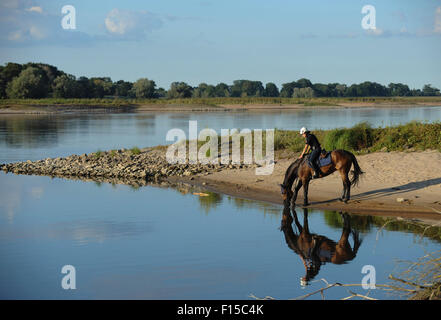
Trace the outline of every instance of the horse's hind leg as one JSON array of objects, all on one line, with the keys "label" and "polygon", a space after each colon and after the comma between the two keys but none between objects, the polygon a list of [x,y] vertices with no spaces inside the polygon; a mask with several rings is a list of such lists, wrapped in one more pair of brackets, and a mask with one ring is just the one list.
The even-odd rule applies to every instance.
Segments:
[{"label": "horse's hind leg", "polygon": [[341,172],[340,170],[340,174],[343,182],[343,192],[341,197],[340,200],[345,202],[346,203],[350,198],[350,181],[347,172]]}]

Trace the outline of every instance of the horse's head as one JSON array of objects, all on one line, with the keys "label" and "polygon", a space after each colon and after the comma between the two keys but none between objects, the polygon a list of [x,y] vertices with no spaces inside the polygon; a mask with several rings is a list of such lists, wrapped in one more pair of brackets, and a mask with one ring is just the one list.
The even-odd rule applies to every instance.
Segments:
[{"label": "horse's head", "polygon": [[284,185],[285,184],[280,184],[282,198],[285,202],[286,201],[291,198],[293,193],[292,193],[291,189]]}]

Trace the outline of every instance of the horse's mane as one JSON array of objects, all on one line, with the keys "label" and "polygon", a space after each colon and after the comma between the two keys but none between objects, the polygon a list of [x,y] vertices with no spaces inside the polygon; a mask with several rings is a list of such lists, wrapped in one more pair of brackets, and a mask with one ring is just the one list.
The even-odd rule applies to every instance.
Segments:
[{"label": "horse's mane", "polygon": [[288,167],[286,171],[284,180],[282,186],[286,188],[290,188],[294,182],[298,177],[297,173],[300,166],[304,158],[300,158],[298,159],[297,159]]}]

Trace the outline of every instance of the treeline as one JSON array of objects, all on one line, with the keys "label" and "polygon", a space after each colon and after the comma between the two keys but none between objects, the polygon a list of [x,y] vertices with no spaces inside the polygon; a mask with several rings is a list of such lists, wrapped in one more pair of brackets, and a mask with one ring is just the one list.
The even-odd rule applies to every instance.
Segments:
[{"label": "treeline", "polygon": [[234,97],[271,97],[294,98],[333,97],[377,97],[440,96],[440,90],[428,84],[421,89],[410,89],[407,84],[397,83],[391,83],[387,86],[377,83],[368,81],[358,84],[347,85],[338,83],[313,83],[309,80],[304,78],[291,82],[282,84],[280,90],[274,83],[270,82],[263,85],[262,81],[240,80],[234,81],[232,85],[221,83],[214,85],[203,83],[193,87],[184,82],[173,82],[168,90],[157,87],[155,82],[146,78],[142,78],[133,83],[122,80],[114,82],[108,77],[81,77],[77,78],[58,69],[57,67],[41,63],[30,63],[24,64],[8,63],[4,66],[0,66],[0,98],[23,99],[56,98],[102,98],[106,97],[156,99],[160,98],[169,99],[195,98]]}]

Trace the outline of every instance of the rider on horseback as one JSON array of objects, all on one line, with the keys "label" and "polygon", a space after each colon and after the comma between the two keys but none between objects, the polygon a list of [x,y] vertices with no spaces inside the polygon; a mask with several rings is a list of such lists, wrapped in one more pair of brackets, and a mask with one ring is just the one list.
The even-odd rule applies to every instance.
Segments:
[{"label": "rider on horseback", "polygon": [[320,155],[321,151],[321,147],[319,142],[315,135],[314,135],[307,130],[305,127],[301,128],[300,133],[306,140],[305,148],[299,158],[303,158],[304,154],[308,152],[310,148],[312,151],[309,158],[309,162],[312,168],[314,169],[315,173],[313,177],[313,179],[319,178],[322,173],[319,166],[318,167],[317,161]]}]

